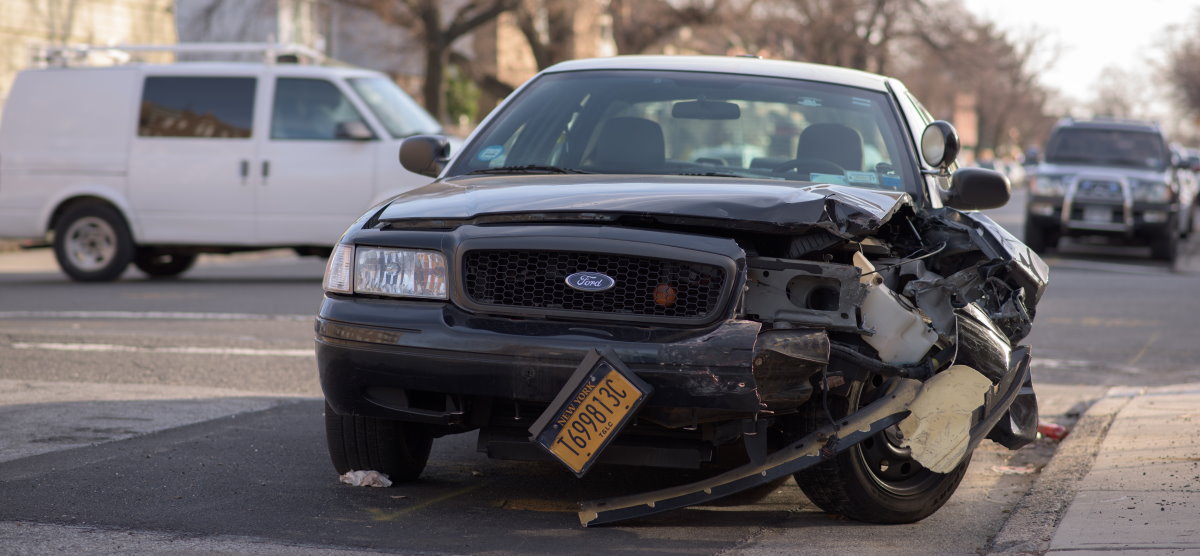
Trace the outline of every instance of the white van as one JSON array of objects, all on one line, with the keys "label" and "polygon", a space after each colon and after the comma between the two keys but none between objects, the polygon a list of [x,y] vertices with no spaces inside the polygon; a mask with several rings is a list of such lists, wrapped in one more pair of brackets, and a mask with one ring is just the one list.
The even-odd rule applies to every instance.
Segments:
[{"label": "white van", "polygon": [[[397,162],[398,143],[408,135],[442,133],[440,124],[382,73],[356,68],[272,61],[263,63],[181,62],[170,64],[129,63],[103,67],[48,67],[21,71],[13,84],[0,123],[0,238],[52,239],[59,266],[72,278],[83,281],[114,280],[132,263],[151,276],[175,276],[189,269],[199,253],[290,247],[302,254],[324,254],[365,208],[426,182],[429,178],[405,171]],[[279,51],[273,46],[261,45],[274,61]]]}]

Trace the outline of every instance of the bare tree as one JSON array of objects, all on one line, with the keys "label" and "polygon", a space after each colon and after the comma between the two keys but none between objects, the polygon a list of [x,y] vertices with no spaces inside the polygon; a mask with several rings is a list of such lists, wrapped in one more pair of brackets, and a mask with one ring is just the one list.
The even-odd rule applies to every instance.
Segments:
[{"label": "bare tree", "polygon": [[1165,70],[1165,75],[1185,111],[1200,118],[1200,62],[1200,34],[1194,31],[1200,23],[1200,10],[1197,10],[1190,19],[1190,24],[1177,31],[1168,46],[1168,55]]},{"label": "bare tree", "polygon": [[458,7],[450,12],[441,0],[340,0],[344,4],[371,9],[385,20],[414,34],[421,41],[425,59],[424,78],[422,91],[425,108],[440,119],[446,121],[444,97],[445,93],[444,79],[453,44],[456,40],[516,6],[518,0],[467,0],[454,4]]},{"label": "bare tree", "polygon": [[74,30],[75,15],[79,4],[78,0],[26,0],[32,12],[38,15],[44,22],[46,26],[46,38],[51,42],[57,44],[65,44],[70,40]]},{"label": "bare tree", "polygon": [[609,11],[612,16],[613,36],[619,54],[639,54],[647,52],[653,47],[671,39],[676,32],[685,27],[711,25],[720,21],[727,0],[609,0]]},{"label": "bare tree", "polygon": [[570,0],[520,0],[514,14],[517,25],[528,42],[539,70],[554,64],[574,57],[574,2]]}]

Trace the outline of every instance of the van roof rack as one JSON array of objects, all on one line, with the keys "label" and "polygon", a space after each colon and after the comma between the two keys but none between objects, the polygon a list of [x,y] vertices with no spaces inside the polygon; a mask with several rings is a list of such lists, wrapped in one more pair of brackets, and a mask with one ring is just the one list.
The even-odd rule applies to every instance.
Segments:
[{"label": "van roof rack", "polygon": [[320,64],[327,60],[325,54],[311,47],[292,43],[269,43],[236,42],[186,43],[156,45],[138,44],[96,45],[75,44],[71,45],[34,45],[31,49],[31,63],[37,67],[64,67],[126,64],[134,61],[137,54],[149,52],[163,52],[177,54],[261,54],[265,63],[297,63]]}]

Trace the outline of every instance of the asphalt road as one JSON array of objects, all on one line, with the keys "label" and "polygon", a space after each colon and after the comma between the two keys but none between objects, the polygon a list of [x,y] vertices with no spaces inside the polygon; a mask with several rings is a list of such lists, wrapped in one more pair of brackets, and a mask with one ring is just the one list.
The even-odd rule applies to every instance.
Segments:
[{"label": "asphalt road", "polygon": [[[620,468],[600,469],[581,481],[555,465],[492,461],[475,451],[473,434],[440,439],[422,481],[389,489],[352,488],[339,483],[325,453],[319,395],[312,352],[312,317],[320,297],[321,261],[278,253],[208,258],[179,281],[146,280],[133,269],[119,283],[75,285],[54,269],[46,252],[0,253],[0,501],[0,553],[187,553],[224,551],[278,554],[365,552],[527,554],[576,553],[751,554],[888,552],[906,554],[984,552],[1054,451],[1049,439],[1013,453],[987,442],[977,451],[965,483],[942,511],[916,525],[878,526],[835,520],[816,510],[790,481],[705,507],[695,507],[612,527],[580,529],[573,510],[579,500],[638,492],[696,478],[684,472]],[[1049,258],[1053,276],[1029,341],[1035,348],[1034,373],[1046,419],[1068,423],[1109,384],[1158,385],[1200,381],[1200,342],[1195,341],[1199,257],[1195,240],[1175,268],[1148,260],[1137,250],[1068,245]],[[1019,200],[993,217],[1011,228],[1020,228]]]}]

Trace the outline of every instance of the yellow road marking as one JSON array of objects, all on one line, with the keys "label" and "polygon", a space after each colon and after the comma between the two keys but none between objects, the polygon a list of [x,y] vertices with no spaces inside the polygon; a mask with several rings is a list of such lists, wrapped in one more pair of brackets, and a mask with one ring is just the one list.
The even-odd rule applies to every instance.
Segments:
[{"label": "yellow road marking", "polygon": [[1134,357],[1129,360],[1128,365],[1132,366],[1138,362],[1148,351],[1149,347],[1159,338],[1159,332],[1153,332],[1142,347]]},{"label": "yellow road marking", "polygon": [[1089,327],[1144,327],[1159,326],[1163,324],[1162,321],[1134,319],[1116,318],[1082,317],[1083,318],[1063,317],[1046,318],[1046,322],[1056,324],[1066,324],[1079,325]]},{"label": "yellow road marking", "polygon": [[471,492],[481,488],[487,484],[485,481],[480,483],[460,489],[402,509],[396,510],[387,510],[379,508],[368,508],[368,511],[374,521],[393,521],[401,517],[436,504]]}]

